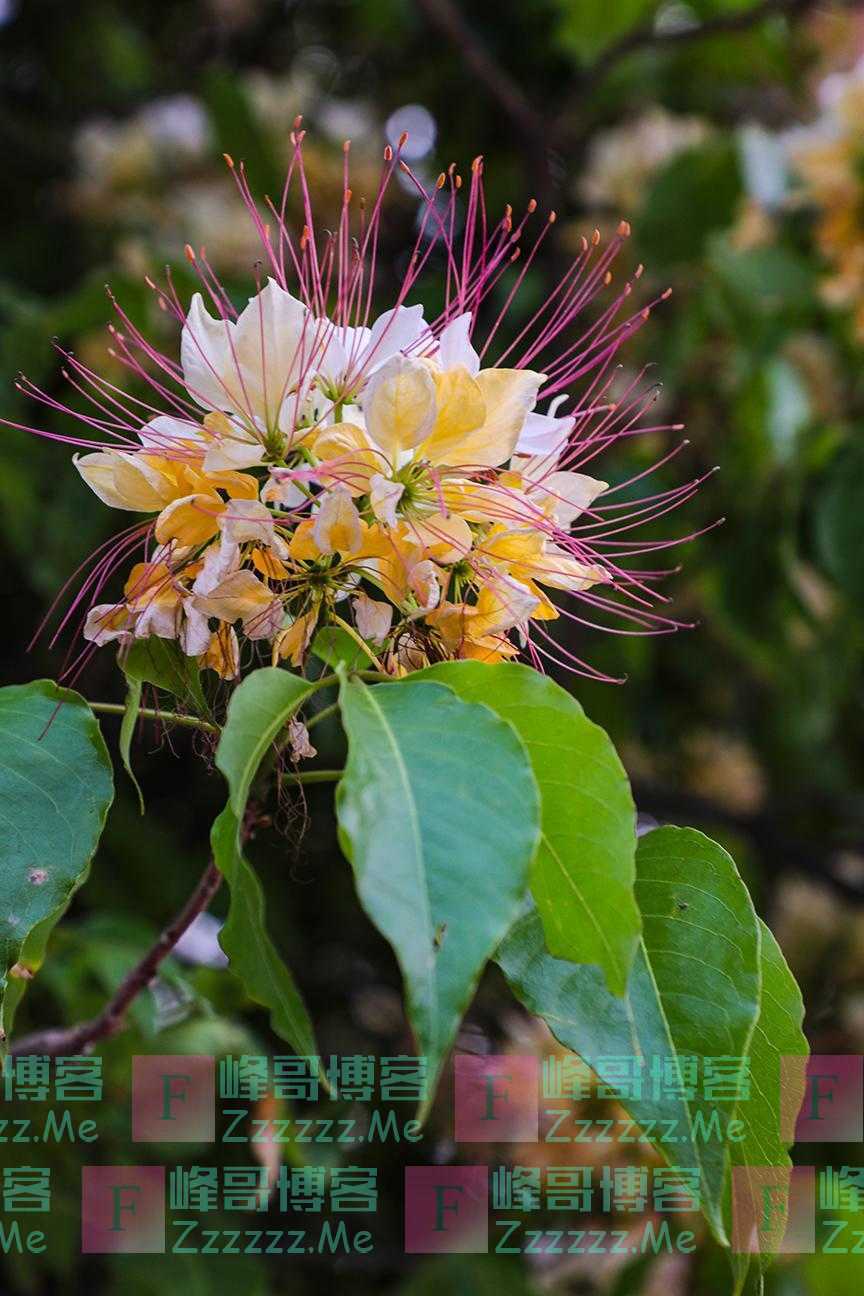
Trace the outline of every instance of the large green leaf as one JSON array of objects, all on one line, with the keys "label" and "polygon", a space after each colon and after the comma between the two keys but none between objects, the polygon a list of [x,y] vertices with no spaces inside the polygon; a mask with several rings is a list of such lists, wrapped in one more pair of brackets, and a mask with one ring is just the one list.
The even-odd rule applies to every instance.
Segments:
[{"label": "large green leaf", "polygon": [[184,654],[176,642],[153,636],[146,639],[136,640],[120,654],[118,660],[130,683],[149,684],[173,695],[200,715],[206,715],[209,709],[202,689],[198,660]]},{"label": "large green leaf", "polygon": [[[728,853],[697,831],[666,827],[642,837],[638,846],[636,892],[643,919],[643,935],[623,999],[609,993],[599,970],[556,959],[545,949],[540,921],[534,912],[523,917],[502,945],[497,959],[516,993],[530,1010],[545,1019],[558,1040],[588,1060],[617,1055],[642,1057],[647,1072],[653,1059],[673,1058],[673,1073],[682,1071],[675,1058],[747,1057],[757,1015],[760,988],[758,924],[749,896]],[[674,1096],[674,1089],[654,1091],[647,1074],[641,1096],[621,1096],[621,1102],[646,1129],[664,1158],[673,1150],[676,1164],[701,1167],[703,1209],[719,1240],[726,1241],[723,1201],[727,1164],[726,1136],[733,1105],[705,1101],[698,1086],[693,1096]],[[664,1141],[664,1127],[655,1122],[673,1120],[676,1143]],[[712,1113],[716,1118],[715,1135],[701,1136],[712,1129]]]},{"label": "large green leaf", "polygon": [[341,713],[349,742],[349,759],[336,796],[341,840],[355,871],[359,895],[368,914],[394,948],[405,979],[409,1017],[421,1052],[428,1057],[432,1086],[483,968],[518,913],[527,885],[528,871],[539,837],[539,805],[537,788],[523,744],[511,727],[482,705],[464,702],[443,684],[412,679],[370,688],[358,681],[342,681]]},{"label": "large green leaf", "polygon": [[484,703],[513,725],[526,747],[541,796],[541,842],[531,868],[530,882],[550,952],[573,962],[600,965],[612,992],[624,994],[642,923],[634,895],[635,859],[635,812],[627,776],[606,733],[587,718],[579,704],[557,684],[527,666],[510,663],[495,665],[467,661],[442,663],[420,673],[419,678],[440,680],[465,700]]},{"label": "large green leaf", "polygon": [[77,694],[46,680],[0,689],[0,888],[0,1024],[5,1039],[25,983],[20,977],[9,980],[9,970],[20,962],[33,971],[41,964],[47,939],[78,888],[85,882],[113,795],[112,767],[99,727],[87,703]]},{"label": "large green leaf", "polygon": [[[738,1200],[743,1203],[749,1194],[752,1218],[759,1218],[758,1205],[759,1182],[746,1174],[746,1168],[768,1167],[792,1169],[788,1143],[782,1137],[782,1129],[793,1129],[805,1092],[805,1068],[801,1067],[800,1075],[786,1074],[781,1085],[781,1058],[786,1057],[806,1057],[810,1049],[802,1029],[804,1008],[800,990],[770,929],[759,920],[761,940],[760,960],[762,977],[760,1007],[749,1050],[752,1079],[750,1094],[739,1102],[735,1115],[743,1124],[743,1135],[730,1145],[731,1166],[737,1169]],[[738,1292],[742,1289],[748,1272],[750,1256],[732,1255]],[[776,1212],[782,1203],[781,1197],[775,1194],[772,1198]],[[727,1218],[731,1226],[730,1210],[731,1198],[727,1195]],[[763,1264],[771,1255],[761,1256]]]},{"label": "large green leaf", "polygon": [[270,1010],[273,1029],[301,1053],[315,1054],[313,1027],[293,978],[267,933],[265,897],[260,883],[242,850],[241,831],[253,780],[273,742],[315,686],[283,669],[264,667],[250,674],[233,693],[216,755],[216,763],[229,784],[229,802],[212,827],[211,842],[215,860],[229,884],[231,895],[228,917],[219,936],[232,970],[242,983],[249,997]]}]

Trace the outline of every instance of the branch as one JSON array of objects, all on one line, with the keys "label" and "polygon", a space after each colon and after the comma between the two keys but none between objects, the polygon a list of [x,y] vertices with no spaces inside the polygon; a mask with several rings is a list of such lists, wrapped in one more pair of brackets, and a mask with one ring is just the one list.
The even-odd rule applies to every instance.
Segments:
[{"label": "branch", "polygon": [[73,1056],[89,1049],[93,1044],[118,1032],[124,1027],[126,1014],[133,1001],[152,981],[160,965],[171,952],[197,916],[205,911],[221,883],[222,874],[212,860],[184,906],[165,928],[156,942],[126,976],[104,1008],[95,1018],[68,1028],[59,1028],[36,1032],[21,1039],[10,1049],[13,1056],[33,1054]]},{"label": "branch", "polygon": [[[140,718],[154,719],[180,726],[197,728],[207,732],[216,733],[221,733],[220,727],[196,716],[151,708],[139,708],[136,715]],[[128,709],[127,704],[90,701],[89,706],[96,713],[123,715]]]},{"label": "branch", "polygon": [[773,16],[795,17],[813,7],[818,0],[763,0],[752,8],[721,15],[703,22],[666,30],[658,30],[652,25],[634,28],[619,41],[608,47],[585,72],[586,88],[606,76],[615,64],[632,53],[645,48],[663,49],[668,46],[681,45],[724,34],[732,34],[747,31]]},{"label": "branch", "polygon": [[527,141],[545,150],[548,143],[548,127],[542,116],[532,105],[519,84],[497,61],[452,0],[416,0],[429,21],[448,39],[462,58]]}]

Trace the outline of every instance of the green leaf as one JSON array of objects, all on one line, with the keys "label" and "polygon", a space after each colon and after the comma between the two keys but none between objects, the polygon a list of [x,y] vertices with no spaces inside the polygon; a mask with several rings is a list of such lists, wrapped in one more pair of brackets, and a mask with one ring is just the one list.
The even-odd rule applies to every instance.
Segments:
[{"label": "green leaf", "polygon": [[20,961],[32,971],[41,965],[50,932],[65,911],[73,895],[87,877],[113,795],[112,767],[97,721],[81,696],[45,680],[0,689],[0,816],[3,828],[0,849],[0,1025],[6,1038],[25,983],[18,978],[8,979],[9,970]]},{"label": "green leaf", "polygon": [[439,1296],[443,1291],[449,1296],[533,1296],[537,1290],[517,1260],[510,1261],[498,1256],[483,1254],[453,1254],[428,1259],[398,1289],[398,1296]]},{"label": "green leaf", "polygon": [[366,669],[374,667],[374,663],[371,650],[363,651],[358,643],[348,633],[338,626],[325,626],[315,635],[311,647],[311,652],[328,666],[334,669],[342,664],[350,671]]},{"label": "green leaf", "polygon": [[[750,1045],[751,1070],[753,1079],[750,1095],[739,1102],[734,1116],[744,1124],[743,1137],[730,1144],[730,1158],[732,1167],[784,1167],[791,1171],[791,1160],[788,1154],[789,1142],[783,1139],[781,1131],[794,1128],[805,1090],[805,1069],[802,1064],[800,1077],[787,1073],[781,1088],[781,1057],[808,1057],[809,1046],[802,1029],[804,1006],[800,990],[770,929],[759,919],[760,935],[761,993],[759,1014]],[[753,1256],[733,1253],[732,1259],[737,1285],[736,1292],[742,1290]],[[738,1175],[739,1192],[750,1191],[753,1218],[760,1218],[755,1197],[759,1190],[758,1179]],[[782,1199],[775,1197],[775,1210],[778,1214],[777,1243],[785,1230],[780,1225]],[[726,1213],[731,1228],[730,1199],[727,1194]],[[771,1253],[764,1253],[760,1258],[763,1268]]]},{"label": "green leaf", "polygon": [[283,728],[316,685],[280,668],[264,667],[252,673],[233,692],[215,760],[229,785],[229,802],[212,826],[211,843],[215,860],[229,884],[231,895],[228,917],[220,935],[220,944],[250,998],[270,1009],[272,1028],[302,1054],[316,1053],[311,1021],[292,977],[269,937],[266,926],[266,908],[262,886],[243,852],[240,835],[252,783],[264,757]]},{"label": "green leaf", "polygon": [[816,501],[816,539],[822,562],[827,571],[858,608],[864,607],[864,564],[860,561],[864,545],[864,449],[857,444],[839,454],[832,465],[825,485]]},{"label": "green leaf", "polygon": [[412,679],[370,688],[358,681],[342,681],[341,714],[349,742],[349,759],[336,795],[340,838],[354,868],[360,899],[370,917],[394,948],[405,980],[409,1016],[420,1052],[428,1057],[431,1089],[484,966],[516,916],[525,893],[529,866],[539,838],[539,797],[525,749],[513,728],[480,704],[464,702],[442,684]]},{"label": "green leaf", "polygon": [[216,819],[211,832],[211,843],[215,861],[228,882],[231,893],[228,917],[219,934],[219,942],[229,960],[231,970],[240,981],[250,999],[269,1009],[272,1029],[302,1055],[315,1055],[316,1049],[313,1026],[294,979],[275,947],[267,931],[265,898],[259,879],[243,853],[239,841],[239,823],[229,803]]},{"label": "green leaf", "polygon": [[118,660],[128,680],[150,685],[170,693],[202,716],[209,715],[209,708],[201,685],[199,664],[196,658],[186,656],[176,642],[154,636],[149,638],[134,641],[129,648],[121,653]]},{"label": "green leaf", "polygon": [[616,4],[611,6],[603,0],[581,0],[577,5],[570,0],[555,0],[561,15],[557,35],[562,48],[570,51],[582,62],[591,62],[605,49],[624,37],[634,28],[643,26],[657,6],[657,0],[616,0]]},{"label": "green leaf", "polygon": [[[643,920],[643,934],[624,999],[608,993],[599,970],[555,959],[545,948],[540,920],[534,912],[522,918],[502,945],[497,960],[518,996],[532,1012],[544,1018],[559,1041],[588,1060],[614,1055],[642,1056],[646,1069],[654,1057],[747,1057],[755,1025],[760,992],[758,923],[749,896],[730,856],[718,845],[694,830],[666,827],[642,837],[638,846],[636,893]],[[697,1089],[694,1097],[654,1096],[649,1082],[639,1097],[620,1096],[621,1103],[648,1132],[661,1155],[668,1159],[671,1146],[660,1137],[663,1120],[675,1121],[674,1163],[700,1167],[704,1212],[720,1242],[726,1242],[723,1202],[727,1163],[726,1138],[731,1104],[709,1103]]]},{"label": "green leaf", "polygon": [[127,685],[126,708],[122,717],[119,735],[119,748],[122,761],[137,794],[141,814],[145,814],[145,805],[142,791],[131,765],[131,744],[140,711],[142,687],[142,682],[138,679],[128,677]]},{"label": "green leaf", "polygon": [[[701,258],[709,234],[717,230],[726,229],[732,223],[741,194],[741,182],[738,156],[734,145],[727,139],[711,139],[703,145],[689,149],[677,155],[658,172],[651,182],[640,214],[634,225],[640,253],[656,270]],[[682,211],[687,213],[686,221],[681,219]]]},{"label": "green leaf", "polygon": [[559,957],[600,966],[613,993],[624,994],[642,925],[633,890],[635,874],[635,809],[626,774],[607,734],[585,716],[580,704],[555,683],[529,667],[512,663],[495,665],[467,661],[442,663],[422,672],[416,678],[440,680],[466,701],[482,702],[512,724],[525,745],[541,795],[541,842],[531,868],[530,886],[542,920],[548,949]]}]

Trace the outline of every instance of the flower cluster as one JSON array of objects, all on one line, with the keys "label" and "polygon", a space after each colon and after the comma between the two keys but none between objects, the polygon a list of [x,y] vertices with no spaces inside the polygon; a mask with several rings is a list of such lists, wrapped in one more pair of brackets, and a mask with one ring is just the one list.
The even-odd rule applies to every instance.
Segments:
[{"label": "flower cluster", "polygon": [[[644,420],[655,394],[638,373],[622,384],[615,357],[654,303],[628,310],[632,282],[623,282],[606,305],[588,309],[613,280],[612,264],[629,232],[625,222],[605,245],[595,230],[536,312],[497,344],[515,297],[555,217],[550,214],[524,253],[534,202],[518,220],[508,206],[496,222],[487,214],[481,159],[475,160],[467,187],[453,166],[427,187],[389,146],[377,192],[369,202],[353,199],[345,145],[344,197],[336,229],[319,234],[310,202],[298,121],[284,193],[261,209],[251,194],[244,168],[226,159],[261,240],[265,268],[247,305],[237,311],[203,251],[186,250],[202,286],[185,310],[170,278],[165,288],[147,282],[181,327],[179,362],[155,349],[115,302],[112,354],[149,386],[150,399],[129,395],[67,352],[66,375],[91,402],[83,435],[61,437],[79,447],[74,461],[84,481],[105,504],[143,517],[95,556],[83,582],[84,637],[93,644],[157,637],[176,640],[184,653],[231,680],[249,655],[301,666],[317,629],[334,624],[365,644],[379,667],[395,675],[449,657],[497,661],[525,650],[537,666],[546,658],[591,671],[546,625],[563,614],[588,625],[601,613],[625,613],[636,633],[659,633],[677,624],[656,612],[658,572],[629,570],[625,559],[671,542],[630,539],[631,529],[664,513],[695,490],[697,481],[628,504],[586,467],[620,438],[661,430]],[[416,239],[394,303],[380,315],[373,311],[383,199],[396,173],[415,188],[419,204]],[[439,266],[444,307],[433,320],[409,299],[420,275]],[[104,602],[105,586],[136,555],[120,595]],[[67,408],[22,379],[22,388],[54,408]],[[579,599],[581,615],[569,609],[562,593]]]}]

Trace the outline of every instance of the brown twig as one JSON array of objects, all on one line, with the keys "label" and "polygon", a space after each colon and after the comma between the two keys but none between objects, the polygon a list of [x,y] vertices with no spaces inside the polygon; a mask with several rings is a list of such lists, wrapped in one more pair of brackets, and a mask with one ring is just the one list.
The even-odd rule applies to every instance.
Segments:
[{"label": "brown twig", "polygon": [[544,149],[548,139],[547,127],[542,115],[533,107],[518,82],[498,62],[459,10],[452,0],[418,0],[419,5],[431,23],[441,31],[461,55],[463,60],[527,141]]},{"label": "brown twig", "polygon": [[616,63],[630,54],[645,48],[660,49],[710,38],[719,35],[740,33],[751,29],[771,17],[778,16],[794,17],[814,7],[817,0],[764,0],[750,9],[736,11],[682,27],[658,30],[652,25],[634,28],[619,41],[608,47],[586,71],[586,81],[590,84],[605,76]]},{"label": "brown twig", "polygon": [[570,121],[579,112],[586,98],[622,59],[637,51],[650,48],[660,50],[725,34],[744,33],[774,16],[797,17],[815,7],[819,0],[763,0],[749,9],[721,15],[686,27],[657,30],[654,25],[636,27],[601,53],[593,63],[573,73],[571,93],[561,111],[548,120],[533,106],[517,80],[498,61],[480,36],[451,0],[416,0],[430,22],[445,36],[533,150],[535,159],[549,156],[549,151],[567,148],[574,142]]},{"label": "brown twig", "polygon": [[95,1043],[116,1033],[123,1028],[127,1011],[134,1000],[152,981],[160,965],[171,952],[197,916],[205,911],[221,883],[222,874],[212,860],[186,903],[165,928],[156,942],[126,976],[101,1012],[94,1019],[66,1028],[57,1028],[36,1032],[19,1040],[10,1050],[13,1056],[33,1054],[72,1056],[87,1050]]}]

